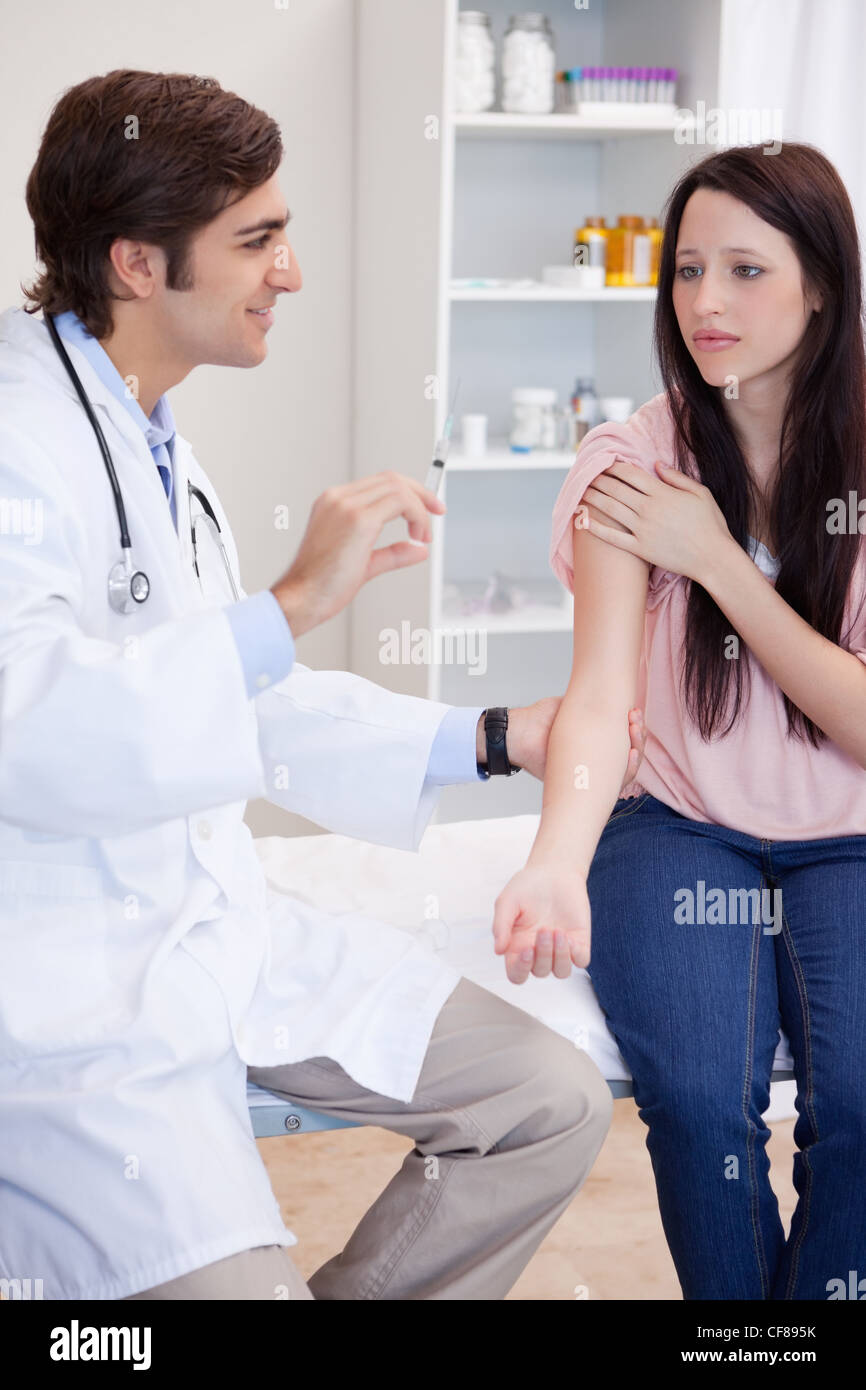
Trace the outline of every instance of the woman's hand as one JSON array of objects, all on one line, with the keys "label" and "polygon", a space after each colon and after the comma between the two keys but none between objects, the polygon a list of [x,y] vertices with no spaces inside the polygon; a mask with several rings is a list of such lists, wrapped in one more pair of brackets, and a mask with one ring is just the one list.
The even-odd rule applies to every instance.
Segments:
[{"label": "woman's hand", "polygon": [[529,975],[545,976],[552,973],[559,978],[568,978],[573,964],[583,968],[589,963],[591,927],[590,906],[584,877],[575,871],[529,864],[511,878],[496,900],[493,927],[495,954],[505,954],[506,974],[516,984],[524,983]]},{"label": "woman's hand", "polygon": [[628,719],[630,746],[625,774],[619,795],[623,796],[628,785],[635,779],[644,755],[647,732],[643,712],[639,707],[635,707],[629,713]]},{"label": "woman's hand", "polygon": [[[715,568],[720,556],[732,540],[725,518],[708,488],[679,471],[656,461],[657,479],[629,461],[618,459],[586,489],[575,516],[575,526],[658,567],[702,583],[702,577]],[[590,504],[628,529],[622,532],[592,519],[583,503]]]},{"label": "woman's hand", "polygon": [[[510,707],[506,742],[510,760],[533,776],[543,781],[546,769],[548,744],[552,727],[562,702],[562,697],[545,697],[526,707]],[[647,733],[643,712],[638,706],[629,711],[628,722],[630,748],[620,794],[625,795],[625,789],[635,778],[644,755]],[[483,720],[479,719],[479,741],[483,734]]]}]

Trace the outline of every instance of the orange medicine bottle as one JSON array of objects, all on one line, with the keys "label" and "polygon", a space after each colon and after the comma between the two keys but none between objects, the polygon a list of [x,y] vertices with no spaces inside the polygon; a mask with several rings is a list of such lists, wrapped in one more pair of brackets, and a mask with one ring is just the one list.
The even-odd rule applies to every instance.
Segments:
[{"label": "orange medicine bottle", "polygon": [[583,225],[575,231],[573,265],[586,265],[607,267],[607,245],[610,232],[603,217],[586,217]]},{"label": "orange medicine bottle", "polygon": [[617,218],[617,226],[609,231],[606,285],[616,287],[648,286],[651,282],[651,240],[642,217],[634,215],[623,215]]},{"label": "orange medicine bottle", "polygon": [[659,266],[663,232],[656,217],[646,218],[645,223],[651,242],[650,269],[650,283],[654,286],[658,284]]}]

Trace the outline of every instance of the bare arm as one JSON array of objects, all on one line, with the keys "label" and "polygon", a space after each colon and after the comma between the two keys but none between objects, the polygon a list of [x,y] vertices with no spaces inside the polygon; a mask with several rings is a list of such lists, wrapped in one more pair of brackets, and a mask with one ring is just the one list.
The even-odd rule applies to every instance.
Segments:
[{"label": "bare arm", "polygon": [[611,809],[619,793],[629,753],[627,714],[634,703],[644,627],[649,565],[640,558],[606,544],[586,530],[575,528],[573,535],[574,589],[574,657],[571,678],[550,733],[540,826],[525,867],[513,876],[496,899],[493,926],[495,952],[505,956],[506,973],[513,983],[523,983],[531,973],[566,978],[574,965],[586,967],[590,954],[590,910],[586,884],[591,862]]},{"label": "bare arm", "polygon": [[[570,681],[551,732],[539,829],[528,862],[564,865],[587,875],[600,835],[620,791],[629,753],[628,712],[635,703],[638,668],[643,639],[649,565],[638,557],[605,544],[585,529],[573,528],[574,594],[574,652]],[[595,507],[586,506],[590,516],[597,519]]]}]

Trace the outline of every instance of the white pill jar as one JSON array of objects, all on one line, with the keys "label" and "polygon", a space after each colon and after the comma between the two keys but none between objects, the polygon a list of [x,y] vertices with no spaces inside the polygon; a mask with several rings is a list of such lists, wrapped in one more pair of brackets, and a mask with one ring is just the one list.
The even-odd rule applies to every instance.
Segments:
[{"label": "white pill jar", "polygon": [[536,12],[523,12],[511,17],[503,42],[502,55],[502,109],[507,112],[529,114],[544,114],[553,112],[555,101],[555,50],[553,34],[546,15]]},{"label": "white pill jar", "polygon": [[495,98],[495,51],[489,15],[481,11],[467,10],[459,13],[455,83],[455,109],[459,112],[469,113],[486,111],[493,107]]}]

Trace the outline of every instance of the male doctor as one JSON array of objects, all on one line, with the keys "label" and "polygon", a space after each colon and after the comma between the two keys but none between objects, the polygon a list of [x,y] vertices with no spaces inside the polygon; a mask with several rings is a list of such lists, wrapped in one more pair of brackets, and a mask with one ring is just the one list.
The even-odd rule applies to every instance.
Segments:
[{"label": "male doctor", "polygon": [[[416,850],[443,784],[485,775],[483,712],[397,695],[347,672],[315,672],[295,661],[293,639],[336,614],[377,574],[423,560],[438,499],[412,479],[387,472],[329,489],[317,499],[294,563],[269,592],[243,593],[230,526],[212,484],[175,428],[165,392],[201,363],[251,367],[262,362],[277,297],[301,289],[300,269],[281,233],[289,219],[277,180],[280,131],[264,113],[205,78],[119,70],[70,88],[53,109],[26,189],[41,270],[22,308],[0,316],[0,1054],[0,1278],[41,1278],[46,1299],[501,1299],[587,1176],[610,1122],[609,1090],[590,1057],[528,1015],[463,978],[404,933],[357,915],[333,917],[267,888],[243,814],[247,798],[264,796],[334,832]],[[411,1136],[416,1144],[344,1248],[305,1284],[285,1250],[297,1240],[283,1222],[251,1133],[245,1098],[247,1076],[315,1108]],[[81,398],[49,330],[49,314],[100,427],[116,474],[137,581],[123,611],[109,601],[107,577],[121,558],[118,500]],[[506,757],[541,778],[556,698],[509,712]],[[526,973],[566,975],[572,966],[566,945],[541,939]],[[373,549],[385,523],[402,515],[414,541]],[[204,495],[220,528],[190,530]],[[643,728],[633,726],[626,782],[637,770]],[[222,539],[238,597],[221,562]]]}]

